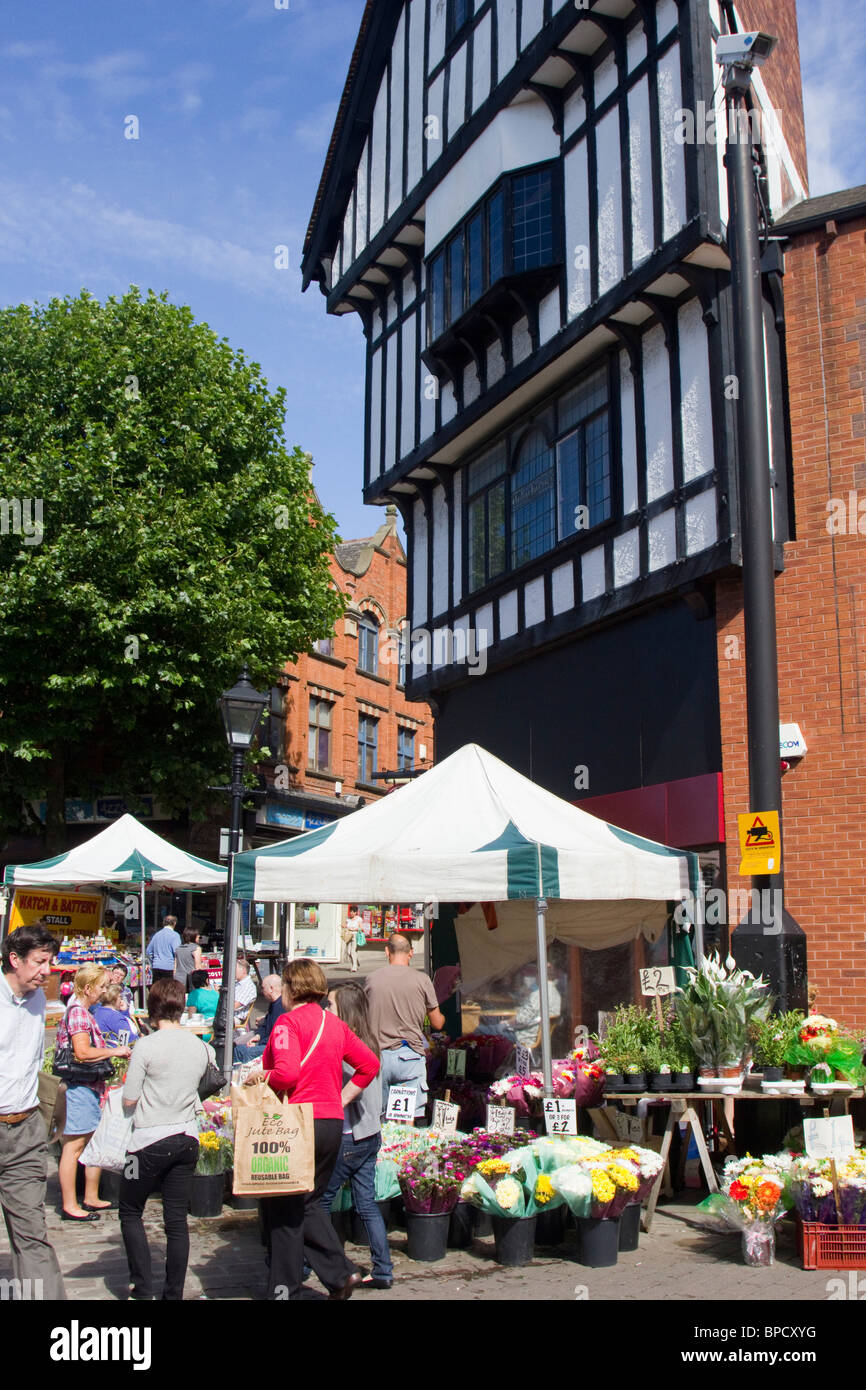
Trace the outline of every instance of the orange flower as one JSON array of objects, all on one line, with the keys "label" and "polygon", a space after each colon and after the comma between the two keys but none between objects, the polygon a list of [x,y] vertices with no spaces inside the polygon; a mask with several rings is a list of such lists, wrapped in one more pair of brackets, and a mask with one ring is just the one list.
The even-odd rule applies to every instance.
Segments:
[{"label": "orange flower", "polygon": [[781,1194],[781,1188],[776,1184],[768,1180],[759,1184],[755,1194],[757,1201],[759,1207],[766,1210],[772,1209],[778,1201]]}]

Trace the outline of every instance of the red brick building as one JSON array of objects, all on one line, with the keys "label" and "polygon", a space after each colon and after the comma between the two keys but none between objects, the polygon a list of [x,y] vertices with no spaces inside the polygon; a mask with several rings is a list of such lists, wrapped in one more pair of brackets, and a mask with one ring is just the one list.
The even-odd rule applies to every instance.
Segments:
[{"label": "red brick building", "polygon": [[383,779],[381,773],[404,774],[433,764],[433,720],[428,704],[408,701],[404,693],[403,641],[406,630],[406,556],[397,532],[396,508],[388,506],[384,523],[372,537],[338,544],[330,565],[335,585],[347,596],[347,608],[332,637],[317,643],[314,651],[287,665],[281,691],[272,708],[268,740],[274,755],[267,800],[257,816],[256,839],[283,838],[287,830],[305,831],[338,818],[387,793],[392,782]]},{"label": "red brick building", "polygon": [[[782,776],[786,904],[807,934],[809,983],[818,989],[818,1008],[853,1025],[866,1026],[866,912],[858,876],[863,852],[863,820],[866,792],[866,394],[866,185],[845,192],[804,201],[777,223],[774,233],[785,236],[784,304],[795,527],[776,586],[781,723],[798,722],[809,751]],[[736,812],[748,808],[743,625],[740,578],[726,578],[717,584],[717,639],[726,821],[728,889],[749,887],[736,873],[739,861]]]}]

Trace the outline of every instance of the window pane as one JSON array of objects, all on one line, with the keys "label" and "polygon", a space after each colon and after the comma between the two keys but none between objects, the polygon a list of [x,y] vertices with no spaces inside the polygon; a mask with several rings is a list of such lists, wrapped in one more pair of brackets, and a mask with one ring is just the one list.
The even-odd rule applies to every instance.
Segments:
[{"label": "window pane", "polygon": [[488,283],[492,284],[504,274],[504,194],[500,191],[490,199],[487,206],[488,224],[489,272]]},{"label": "window pane", "polygon": [[512,481],[511,504],[512,532],[512,564],[516,567],[550,549],[555,542],[553,451],[547,445],[540,431],[536,431],[526,441],[521,452],[521,461]]},{"label": "window pane", "polygon": [[461,234],[449,246],[449,321],[453,322],[462,315],[464,307],[464,292],[463,279],[464,257],[463,240]]},{"label": "window pane", "polygon": [[[560,442],[558,448],[559,528],[558,535],[560,540],[573,537],[580,529],[586,529],[587,520],[585,516],[579,518],[576,514],[577,507],[582,504],[580,468],[580,433],[576,431]],[[583,525],[578,525],[578,520],[582,520]]]},{"label": "window pane", "polygon": [[552,182],[550,168],[516,177],[512,187],[513,210],[512,242],[513,252],[513,267],[515,272],[550,264],[553,256]]},{"label": "window pane", "polygon": [[474,590],[482,586],[486,581],[485,507],[485,497],[481,496],[471,502],[468,510],[469,530],[469,566],[470,588]]},{"label": "window pane", "polygon": [[467,280],[468,288],[468,304],[471,304],[480,297],[484,290],[483,239],[483,223],[482,216],[480,212],[468,225],[467,234],[468,262]]},{"label": "window pane", "polygon": [[470,465],[468,472],[468,491],[470,495],[477,493],[492,480],[504,475],[506,466],[506,448],[504,440],[492,448]]},{"label": "window pane", "polygon": [[316,768],[316,728],[310,727],[308,737],[308,750],[307,761],[309,767]]},{"label": "window pane", "polygon": [[504,481],[491,488],[488,494],[489,559],[488,576],[491,580],[505,571],[506,565],[505,532],[505,483]]},{"label": "window pane", "polygon": [[559,401],[559,431],[565,431],[570,429],[606,404],[608,396],[607,385],[607,368],[603,367],[584,380]]},{"label": "window pane", "polygon": [[377,674],[378,668],[378,626],[373,618],[365,617],[359,625],[359,645],[358,668],[370,674]]},{"label": "window pane", "polygon": [[611,513],[610,458],[608,413],[605,412],[587,423],[585,428],[586,448],[586,503],[589,508],[591,525],[596,525],[609,518]]},{"label": "window pane", "polygon": [[430,266],[430,311],[431,333],[433,341],[444,332],[445,324],[445,263],[444,254],[439,254]]},{"label": "window pane", "polygon": [[318,758],[317,767],[321,770],[327,770],[330,765],[330,732],[326,729],[320,729],[318,735]]}]

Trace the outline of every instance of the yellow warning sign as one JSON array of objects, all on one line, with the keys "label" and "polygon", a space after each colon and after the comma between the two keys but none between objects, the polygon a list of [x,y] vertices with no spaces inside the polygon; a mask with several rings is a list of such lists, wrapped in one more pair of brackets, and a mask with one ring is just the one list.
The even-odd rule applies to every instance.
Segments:
[{"label": "yellow warning sign", "polygon": [[781,839],[778,811],[754,812],[737,815],[741,858],[739,873],[743,876],[779,873],[781,868]]}]

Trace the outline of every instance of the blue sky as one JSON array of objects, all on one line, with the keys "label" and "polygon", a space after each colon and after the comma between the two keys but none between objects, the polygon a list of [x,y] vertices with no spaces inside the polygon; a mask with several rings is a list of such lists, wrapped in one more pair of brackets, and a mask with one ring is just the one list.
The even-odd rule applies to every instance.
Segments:
[{"label": "blue sky", "polygon": [[[356,317],[329,318],[317,287],[300,294],[300,252],[364,0],[288,0],[289,9],[277,9],[273,0],[78,0],[5,0],[0,41],[0,304],[39,301],[87,288],[100,299],[124,292],[130,283],[165,290],[261,366],[270,384],[287,388],[287,439],[313,453],[317,491],[347,538],[370,534],[382,519],[380,510],[361,505],[364,340]],[[861,105],[866,54],[862,0],[799,0],[799,12],[812,193],[866,182],[866,145]],[[275,269],[275,246],[288,246],[290,269]],[[139,139],[125,139],[125,120],[138,117]]]}]

